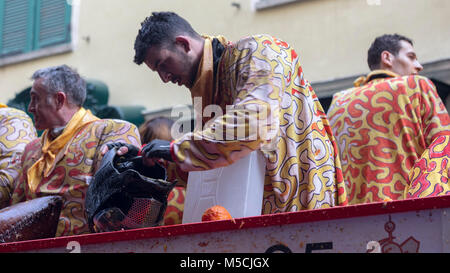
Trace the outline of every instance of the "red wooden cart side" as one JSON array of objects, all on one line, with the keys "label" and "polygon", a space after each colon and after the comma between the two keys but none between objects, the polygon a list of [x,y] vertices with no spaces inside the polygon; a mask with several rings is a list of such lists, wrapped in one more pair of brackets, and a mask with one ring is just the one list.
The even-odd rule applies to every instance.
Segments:
[{"label": "red wooden cart side", "polygon": [[416,199],[373,203],[304,211],[266,215],[228,220],[155,227],[90,234],[43,239],[0,244],[0,252],[19,252],[50,249],[57,248],[65,248],[70,241],[75,241],[82,245],[101,244],[124,241],[134,241],[147,239],[189,235],[203,233],[242,230],[246,229],[307,223],[371,216],[385,214],[389,214],[446,208],[450,208],[450,196],[441,196]]}]

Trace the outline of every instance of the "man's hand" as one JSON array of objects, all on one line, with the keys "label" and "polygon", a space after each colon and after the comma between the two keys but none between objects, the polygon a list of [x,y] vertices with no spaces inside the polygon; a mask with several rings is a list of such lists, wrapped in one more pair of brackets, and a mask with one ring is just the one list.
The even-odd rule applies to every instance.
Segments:
[{"label": "man's hand", "polygon": [[146,158],[147,159],[159,159],[161,158],[168,161],[173,161],[170,150],[170,141],[155,139],[150,142],[142,148],[141,152],[142,156]]},{"label": "man's hand", "polygon": [[104,155],[110,150],[116,148],[117,150],[117,154],[119,155],[123,155],[127,153],[128,153],[133,156],[137,156],[139,152],[139,148],[133,145],[125,143],[120,142],[117,142],[108,144],[104,147],[103,148],[101,154]]}]

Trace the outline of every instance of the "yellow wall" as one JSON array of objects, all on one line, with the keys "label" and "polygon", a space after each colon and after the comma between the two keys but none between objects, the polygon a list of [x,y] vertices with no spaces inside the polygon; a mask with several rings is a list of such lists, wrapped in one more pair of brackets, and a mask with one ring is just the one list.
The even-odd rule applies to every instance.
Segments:
[{"label": "yellow wall", "polygon": [[[144,65],[138,66],[133,63],[134,52],[133,45],[141,21],[153,11],[175,11],[189,21],[200,33],[215,34],[222,34],[233,40],[250,34],[267,33],[278,37],[292,44],[300,54],[306,76],[312,83],[350,76],[367,72],[366,57],[367,50],[374,37],[386,33],[400,33],[413,39],[420,61],[424,63],[437,60],[450,58],[450,24],[448,18],[450,7],[450,0],[379,0],[381,5],[368,5],[368,0],[307,0],[256,12],[252,10],[251,0],[94,0],[80,0],[77,37],[75,50],[69,53],[32,60],[27,62],[0,67],[0,101],[5,102],[31,83],[30,76],[38,68],[65,63],[76,68],[83,76],[104,81],[110,88],[110,105],[144,105],[150,110],[156,110],[179,104],[187,104],[191,102],[188,90],[172,84],[162,84],[156,74],[147,69]],[[231,5],[232,2],[240,3],[240,9]],[[88,43],[86,37],[91,38]]]}]

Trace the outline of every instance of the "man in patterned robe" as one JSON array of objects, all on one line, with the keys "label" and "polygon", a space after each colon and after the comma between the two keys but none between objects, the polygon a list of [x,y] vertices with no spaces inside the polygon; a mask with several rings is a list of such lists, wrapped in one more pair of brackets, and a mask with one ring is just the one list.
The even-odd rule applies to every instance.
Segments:
[{"label": "man in patterned robe", "polygon": [[[380,36],[373,43],[368,52],[368,64],[372,71],[366,76],[355,80],[355,87],[335,94],[327,114],[334,134],[337,140],[349,204],[353,204],[402,199],[408,196],[429,196],[429,194],[416,195],[415,191],[428,192],[416,186],[411,190],[409,179],[411,169],[428,147],[441,137],[448,138],[450,134],[450,119],[445,107],[437,93],[434,84],[428,79],[417,74],[423,69],[416,57],[411,39],[397,34]],[[437,145],[434,155],[440,154],[445,157],[450,157],[445,145]],[[417,168],[414,177],[419,176]],[[435,180],[434,185],[441,182]]]},{"label": "man in patterned robe", "polygon": [[339,159],[327,118],[312,87],[304,77],[298,54],[289,44],[269,35],[255,35],[232,43],[220,36],[216,38],[201,36],[182,18],[171,12],[156,12],[144,21],[135,42],[135,61],[138,65],[144,62],[151,70],[156,71],[164,82],[171,82],[186,86],[190,90],[194,106],[200,105],[199,113],[211,111],[215,113],[214,117],[203,115],[200,127],[177,138],[173,141],[153,140],[141,150],[147,159],[162,158],[176,163],[185,172],[211,169],[230,165],[255,150],[261,150],[265,156],[266,166],[262,212],[265,214],[323,208],[346,204],[345,195]]},{"label": "man in patterned robe", "polygon": [[14,186],[14,182],[18,179],[21,167],[20,160],[24,150],[25,146],[37,137],[37,134],[31,118],[23,111],[0,104],[0,145],[0,209],[9,205]]},{"label": "man in patterned robe", "polygon": [[84,80],[72,69],[64,65],[55,67],[44,68],[35,72],[33,76],[34,83],[30,92],[31,98],[28,110],[33,114],[37,130],[45,130],[40,138],[28,144],[25,149],[22,159],[22,170],[20,179],[14,190],[12,198],[12,204],[48,195],[60,195],[64,200],[57,229],[56,236],[76,235],[90,232],[89,231],[85,214],[84,201],[89,183],[100,164],[104,148],[108,143],[121,142],[140,147],[140,138],[136,126],[128,122],[119,120],[100,119],[81,106],[86,98],[86,85]]}]

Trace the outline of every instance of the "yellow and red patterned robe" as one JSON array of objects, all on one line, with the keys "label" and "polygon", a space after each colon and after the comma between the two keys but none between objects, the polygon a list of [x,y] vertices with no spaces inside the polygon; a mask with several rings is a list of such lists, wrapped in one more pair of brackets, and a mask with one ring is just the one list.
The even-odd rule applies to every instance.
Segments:
[{"label": "yellow and red patterned robe", "polygon": [[444,135],[436,138],[430,146],[425,151],[410,171],[409,178],[410,183],[405,190],[405,199],[415,198],[448,195],[450,194],[450,182],[449,178],[450,172],[450,135]]},{"label": "yellow and red patterned robe", "polygon": [[0,173],[0,209],[9,205],[14,185],[14,181],[18,179],[21,167],[20,160],[21,157],[26,145],[36,138],[37,138],[36,130],[30,117],[24,112],[18,109],[10,108],[5,106],[0,108]]},{"label": "yellow and red patterned robe", "polygon": [[370,73],[361,86],[342,91],[334,95],[328,114],[329,119],[338,145],[349,202],[351,204],[403,199],[409,183],[408,175],[412,167],[434,140],[441,136],[450,134],[450,119],[445,107],[438,95],[434,84],[427,78],[416,75],[400,77],[390,72],[381,70]]},{"label": "yellow and red patterned robe", "polygon": [[164,214],[163,225],[170,225],[181,224],[183,216],[186,190],[186,185],[188,178],[188,173],[184,172],[177,167],[173,162],[164,161],[162,160],[161,165],[165,167],[167,176],[165,180],[172,182],[177,182],[176,186],[172,190],[169,194],[167,199],[168,203]]},{"label": "yellow and red patterned robe", "polygon": [[[263,204],[261,209],[264,214],[322,208],[346,204],[342,174],[333,136],[326,116],[311,85],[305,80],[298,56],[294,49],[285,42],[268,35],[257,35],[242,39],[235,43],[224,43],[225,48],[218,65],[218,69],[213,86],[202,99],[202,111],[206,111],[208,106],[215,105],[219,106],[223,114],[207,121],[202,129],[186,134],[171,143],[171,152],[176,162],[183,171],[194,171],[211,169],[228,165],[247,155],[254,150],[261,150],[266,158],[266,167]],[[239,132],[245,132],[246,138],[238,137]],[[204,55],[203,59],[213,57]]]},{"label": "yellow and red patterned robe", "polygon": [[81,128],[75,135],[69,146],[65,155],[56,164],[54,169],[48,176],[43,178],[37,187],[37,191],[33,191],[29,188],[27,175],[28,169],[42,156],[42,138],[37,139],[26,146],[22,159],[22,171],[20,180],[15,189],[12,198],[12,204],[48,195],[59,195],[63,197],[64,201],[57,230],[56,236],[78,235],[89,232],[85,216],[84,201],[89,183],[92,179],[102,159],[101,152],[102,147],[106,144],[114,142],[124,142],[140,147],[140,140],[139,133],[136,126],[126,121],[118,120],[105,119],[95,121],[88,124]]}]

